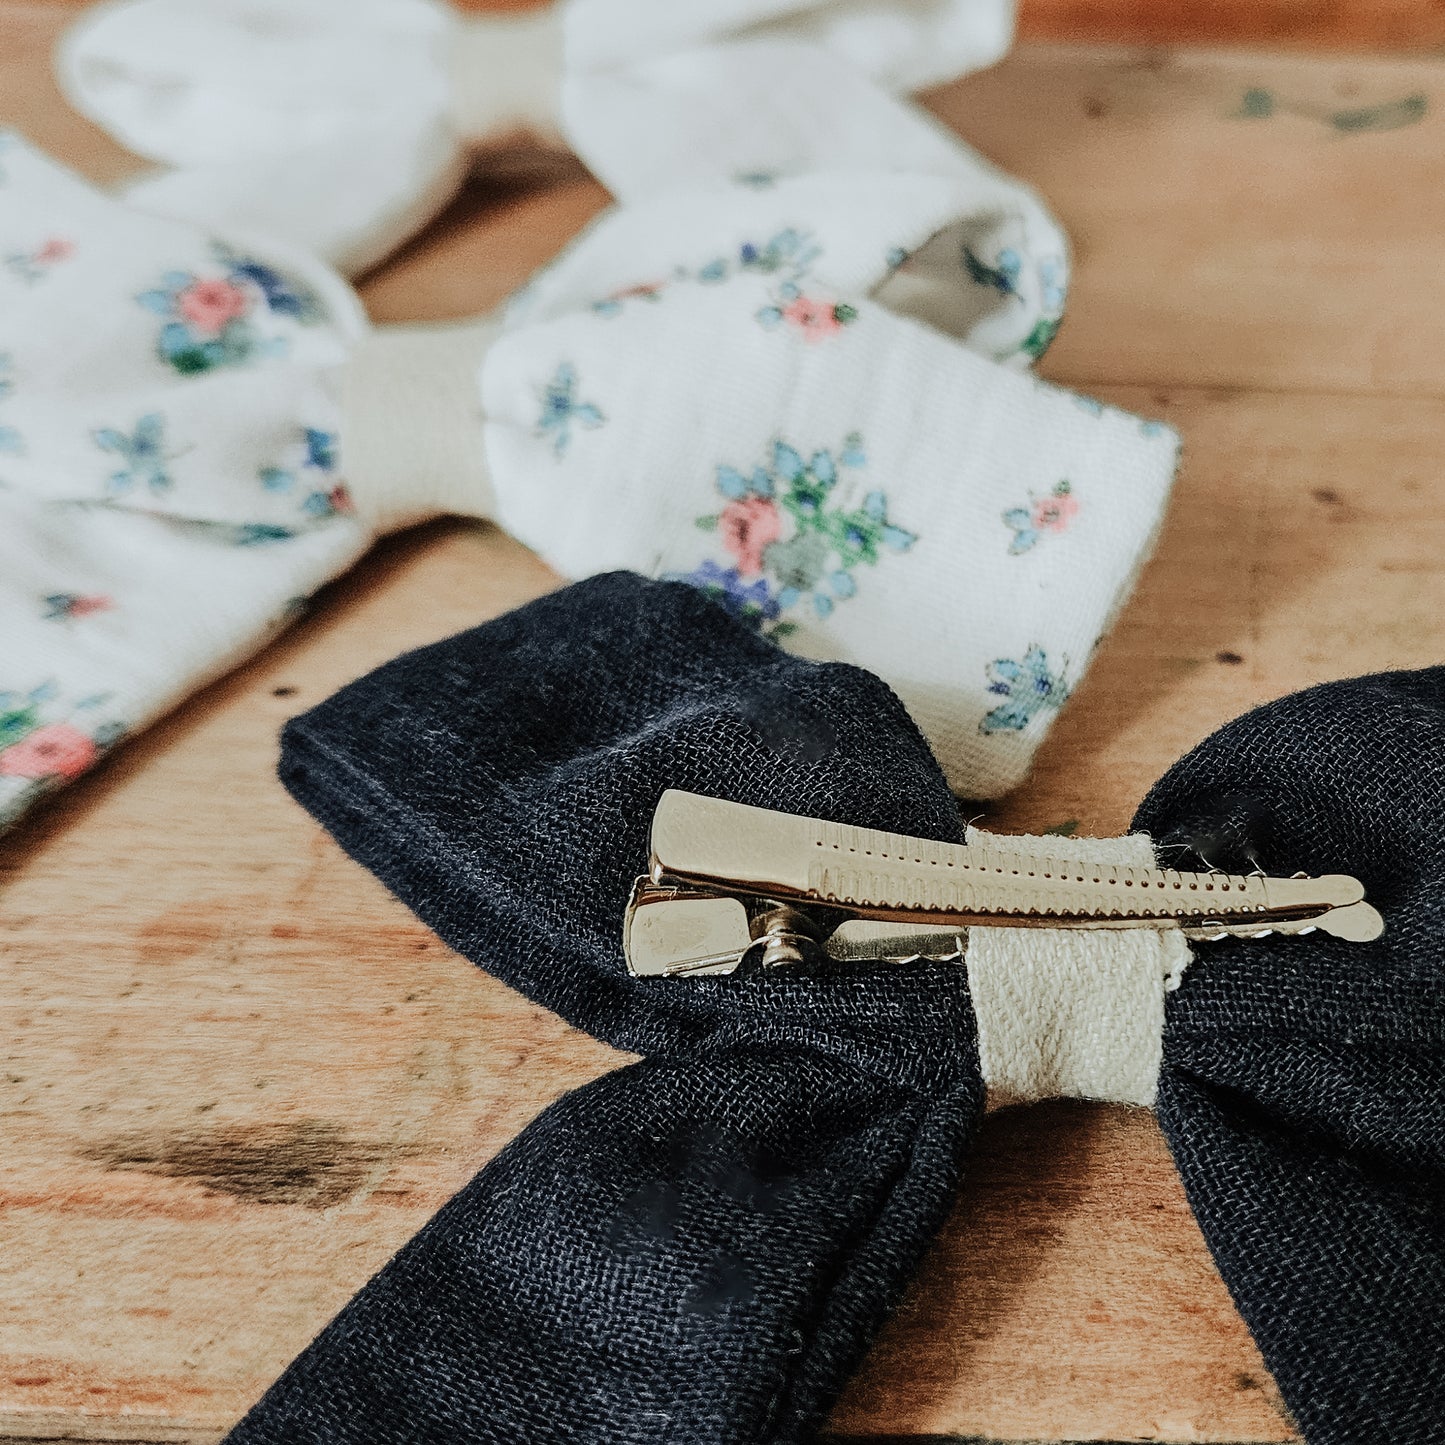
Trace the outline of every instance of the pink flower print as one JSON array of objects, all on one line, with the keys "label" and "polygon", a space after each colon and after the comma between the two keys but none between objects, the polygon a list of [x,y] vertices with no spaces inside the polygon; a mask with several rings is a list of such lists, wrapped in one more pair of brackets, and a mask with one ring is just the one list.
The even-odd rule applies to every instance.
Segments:
[{"label": "pink flower print", "polygon": [[1063,532],[1068,529],[1079,509],[1078,499],[1069,492],[1056,491],[1046,497],[1036,500],[1033,507],[1032,526],[1037,531]]},{"label": "pink flower print", "polygon": [[47,609],[44,615],[47,620],[66,618],[80,618],[111,610],[117,605],[110,596],[103,594],[83,594],[64,593],[49,595],[44,599]]},{"label": "pink flower print", "polygon": [[98,755],[98,748],[91,738],[69,724],[57,723],[38,728],[18,742],[0,752],[0,775],[30,779],[42,779],[56,776],[68,780],[77,777],[93,764]]},{"label": "pink flower print", "polygon": [[781,309],[782,320],[799,329],[808,341],[819,341],[837,334],[845,324],[856,317],[856,310],[848,305],[806,296],[799,296]]},{"label": "pink flower print", "polygon": [[75,253],[75,243],[64,237],[51,237],[44,242],[33,255],[32,260],[39,265],[55,264],[68,259]]},{"label": "pink flower print", "polygon": [[767,498],[751,495],[730,502],[722,511],[717,522],[722,544],[735,560],[741,576],[754,576],[763,572],[763,552],[781,537],[782,521],[774,502]]},{"label": "pink flower print", "polygon": [[195,332],[203,336],[216,336],[232,321],[240,318],[247,313],[250,303],[246,291],[229,280],[196,279],[178,294],[175,303],[177,311]]}]

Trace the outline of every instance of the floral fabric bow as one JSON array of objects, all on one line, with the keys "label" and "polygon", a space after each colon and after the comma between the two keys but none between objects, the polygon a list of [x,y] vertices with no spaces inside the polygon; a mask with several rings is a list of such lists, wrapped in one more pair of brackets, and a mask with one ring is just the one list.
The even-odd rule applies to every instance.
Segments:
[{"label": "floral fabric bow", "polygon": [[[911,172],[824,169],[694,183],[616,208],[598,221],[499,318],[457,327],[369,329],[349,288],[319,261],[281,244],[217,236],[102,195],[10,136],[0,151],[0,513],[0,823],[87,768],[103,750],[263,644],[319,584],[348,566],[377,532],[446,512],[493,518],[574,578],[620,566],[688,579],[756,627],[806,655],[848,658],[880,670],[913,709],[961,792],[991,796],[1016,782],[1132,582],[1159,524],[1178,447],[1171,431],[1036,382],[1024,370],[1058,325],[1067,271],[1062,238],[1038,202],[897,102],[874,92],[870,114]],[[769,138],[801,155],[814,145],[806,109],[790,139],[780,125]]]},{"label": "floral fabric bow", "polygon": [[[667,95],[678,70],[708,69],[707,48],[722,40],[776,41],[783,68],[798,46],[825,56],[833,71],[854,71],[891,90],[913,90],[993,63],[1009,45],[1013,7],[1004,0],[844,3],[833,0],[583,0],[497,15],[464,17],[440,0],[134,0],[112,0],[87,10],[66,35],[55,60],[58,78],[71,103],[135,152],[165,167],[130,187],[130,200],[211,228],[254,231],[285,238],[353,276],[383,258],[446,204],[471,167],[518,163],[517,139],[573,148],[624,199],[632,193],[626,114],[636,103],[686,114],[686,97]],[[749,75],[731,100],[739,114],[768,101],[769,76]]]},{"label": "floral fabric bow", "polygon": [[[230,1435],[231,1445],[449,1445],[456,1440],[775,1445],[809,1440],[919,1262],[964,1172],[985,1097],[968,971],[954,962],[866,965],[810,978],[780,970],[733,978],[635,979],[624,968],[619,925],[634,877],[646,867],[652,810],[665,788],[958,843],[965,830],[945,779],[897,698],[867,671],[791,657],[689,588],[616,574],[581,583],[456,638],[396,659],[287,726],[280,775],[293,794],[453,948],[574,1024],[642,1058],[557,1101],[496,1157],[345,1308]],[[1445,970],[1439,936],[1445,924],[1445,668],[1329,684],[1258,709],[1212,736],[1157,783],[1135,818],[1173,867],[1355,874],[1386,917],[1384,936],[1364,946],[1317,935],[1204,943],[1165,1006],[1156,1110],[1213,1257],[1310,1445],[1430,1445],[1445,1433],[1438,1383],[1445,1361]]]}]

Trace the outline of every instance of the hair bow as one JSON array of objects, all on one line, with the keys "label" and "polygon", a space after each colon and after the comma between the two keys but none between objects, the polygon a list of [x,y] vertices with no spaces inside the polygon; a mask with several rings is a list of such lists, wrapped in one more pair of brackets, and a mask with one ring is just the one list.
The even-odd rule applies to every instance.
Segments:
[{"label": "hair bow", "polygon": [[[633,978],[624,967],[620,923],[659,797],[668,788],[959,844],[965,834],[944,778],[895,696],[867,671],[789,657],[690,589],[615,574],[576,585],[473,631],[395,660],[287,726],[280,777],[342,844],[466,957],[603,1040],[645,1056],[558,1101],[485,1167],[319,1336],[229,1437],[233,1444],[550,1439],[787,1442],[807,1440],[920,1260],[965,1167],[986,1092],[971,967],[923,960],[808,975],[781,969],[728,978]],[[1326,685],[1263,707],[1223,729],[1169,770],[1135,820],[1175,868],[1357,873],[1389,924],[1373,944],[1277,936],[1205,943],[1164,1005],[1155,1106],[1215,1261],[1311,1445],[1427,1445],[1445,1428],[1437,1384],[1445,1359],[1444,1011],[1439,930],[1445,858],[1438,825],[1445,785],[1445,668]],[[1024,955],[1063,936],[1019,928]]]},{"label": "hair bow", "polygon": [[[60,82],[71,103],[137,153],[168,168],[131,186],[132,201],[209,226],[255,230],[287,238],[355,275],[393,250],[449,201],[473,163],[498,165],[519,138],[572,147],[625,199],[638,177],[629,115],[641,104],[655,134],[692,129],[694,91],[716,89],[714,43],[741,39],[761,47],[762,69],[728,73],[732,116],[777,111],[775,85],[796,86],[800,52],[819,54],[834,83],[868,89],[863,76],[894,90],[913,89],[992,63],[1008,48],[1013,8],[1003,0],[940,0],[900,5],[894,0],[841,4],[818,0],[690,0],[686,5],[628,0],[586,0],[506,14],[464,17],[439,0],[174,0],[113,0],[89,10],[68,32],[55,58]],[[700,149],[680,156],[680,175],[704,176],[734,148],[725,128]]]},{"label": "hair bow", "polygon": [[1058,322],[1063,244],[1043,213],[985,174],[850,172],[843,202],[835,175],[711,182],[608,212],[500,318],[452,327],[368,329],[351,290],[323,265],[282,245],[213,236],[102,195],[13,138],[3,139],[0,226],[0,558],[0,823],[87,768],[104,749],[264,643],[318,585],[349,565],[376,532],[446,512],[494,518],[570,577],[623,566],[688,579],[790,649],[872,665],[901,691],[962,791],[995,794],[1017,781],[1147,555],[1172,479],[1178,439],[1169,430],[1018,375]]}]

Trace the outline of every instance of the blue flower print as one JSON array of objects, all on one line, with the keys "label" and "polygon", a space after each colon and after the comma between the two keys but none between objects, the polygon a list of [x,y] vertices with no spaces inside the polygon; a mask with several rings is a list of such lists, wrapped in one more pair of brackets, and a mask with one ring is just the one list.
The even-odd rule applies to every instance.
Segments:
[{"label": "blue flower print", "polygon": [[1067,700],[1070,691],[1062,668],[1054,672],[1044,649],[1036,643],[1028,649],[1022,661],[1005,658],[988,663],[989,692],[1006,699],[991,710],[979,723],[979,731],[984,734],[1023,730],[1045,708],[1057,709]]},{"label": "blue flower print", "polygon": [[106,488],[113,496],[121,496],[140,485],[155,493],[164,493],[172,487],[174,481],[166,469],[166,463],[171,459],[164,450],[164,420],[160,414],[152,413],[140,417],[130,434],[111,428],[96,429],[91,435],[99,448],[120,458],[124,465],[109,475]]},{"label": "blue flower print", "polygon": [[706,559],[691,573],[683,575],[670,574],[668,580],[683,581],[695,587],[745,623],[759,629],[778,618],[781,606],[779,598],[771,593],[767,579],[762,577],[745,582],[737,566],[725,568],[712,559]]},{"label": "blue flower print", "polygon": [[964,245],[962,252],[962,260],[969,277],[975,284],[996,290],[1001,296],[1010,297],[1019,295],[1018,285],[1022,264],[1019,253],[1011,248],[1001,249],[992,266],[980,258],[971,247]]},{"label": "blue flower print", "polygon": [[346,486],[333,478],[338,464],[335,433],[308,426],[302,430],[300,441],[283,464],[268,465],[259,469],[258,478],[264,488],[272,492],[298,495],[300,511],[310,518],[321,519],[340,514],[349,514],[355,509]]},{"label": "blue flower print", "polygon": [[233,529],[233,544],[239,547],[246,546],[254,546],[290,540],[298,534],[293,529],[270,524],[240,524]]},{"label": "blue flower print", "polygon": [[227,267],[232,279],[238,282],[251,282],[258,288],[268,308],[273,314],[286,316],[307,325],[321,318],[321,308],[315,295],[273,268],[256,260],[240,256],[217,244],[215,249],[218,259]]},{"label": "blue flower print", "polygon": [[562,362],[557,368],[552,380],[543,391],[541,412],[536,429],[537,436],[551,439],[554,454],[559,460],[564,456],[571,440],[573,423],[592,430],[601,426],[607,421],[601,410],[592,403],[578,400],[576,393],[578,382],[576,371],[570,363]]}]

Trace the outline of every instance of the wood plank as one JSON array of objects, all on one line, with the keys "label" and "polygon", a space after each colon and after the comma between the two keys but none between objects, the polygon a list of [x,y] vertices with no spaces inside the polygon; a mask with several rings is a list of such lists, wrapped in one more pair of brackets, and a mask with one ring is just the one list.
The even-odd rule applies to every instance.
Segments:
[{"label": "wood plank", "polygon": [[1154,45],[1262,44],[1324,50],[1429,50],[1445,46],[1445,11],[1432,0],[1020,0],[1018,23],[1019,39]]}]

